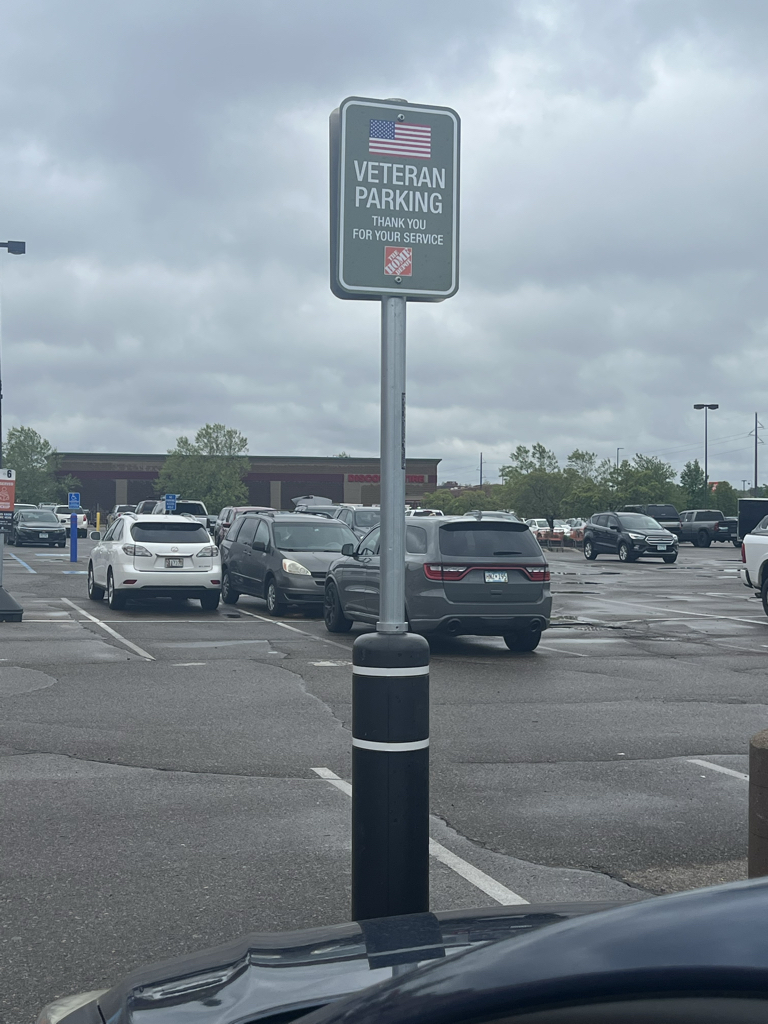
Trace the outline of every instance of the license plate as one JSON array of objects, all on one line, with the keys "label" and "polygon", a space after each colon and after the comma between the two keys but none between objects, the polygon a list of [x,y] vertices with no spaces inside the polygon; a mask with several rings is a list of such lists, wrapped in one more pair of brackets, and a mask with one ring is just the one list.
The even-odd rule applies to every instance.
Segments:
[{"label": "license plate", "polygon": [[39,538],[42,539],[47,539],[48,537],[48,532],[42,533],[43,532],[39,533]]},{"label": "license plate", "polygon": [[183,558],[165,558],[165,568],[182,568],[184,563]]},{"label": "license plate", "polygon": [[666,544],[658,544],[656,548],[660,551],[664,551],[668,548]]},{"label": "license plate", "polygon": [[508,573],[505,571],[486,571],[484,575],[486,583],[508,583]]}]

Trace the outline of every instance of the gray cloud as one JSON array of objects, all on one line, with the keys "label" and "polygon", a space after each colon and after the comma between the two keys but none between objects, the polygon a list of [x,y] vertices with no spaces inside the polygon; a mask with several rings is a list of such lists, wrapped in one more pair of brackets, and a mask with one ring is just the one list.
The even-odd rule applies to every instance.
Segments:
[{"label": "gray cloud", "polygon": [[139,1],[129,6],[31,1],[4,5],[0,48],[0,233],[29,242],[27,257],[2,257],[5,422],[32,424],[62,450],[160,451],[207,420],[223,420],[247,434],[253,453],[318,454],[376,452],[378,424],[378,311],[372,303],[339,303],[327,287],[327,117],[345,94],[394,95],[457,107],[463,119],[462,284],[458,297],[440,305],[409,307],[409,450],[444,458],[443,476],[473,480],[480,449],[493,471],[515,444],[543,440],[563,458],[577,445],[613,457],[617,448],[663,453],[677,467],[699,453],[702,425],[693,401],[720,401],[711,423],[711,475],[739,483],[751,465],[749,429],[766,391],[765,203],[768,9],[760,2],[548,2],[418,3],[397,11],[382,3]]}]

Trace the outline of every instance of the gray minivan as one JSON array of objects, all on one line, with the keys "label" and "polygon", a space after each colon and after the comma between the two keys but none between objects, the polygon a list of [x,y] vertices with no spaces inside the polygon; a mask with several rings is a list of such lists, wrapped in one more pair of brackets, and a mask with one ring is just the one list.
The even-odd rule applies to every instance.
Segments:
[{"label": "gray minivan", "polygon": [[264,598],[270,614],[276,616],[284,614],[289,605],[297,605],[317,614],[323,608],[325,576],[331,563],[337,559],[345,545],[353,547],[358,539],[344,523],[315,516],[286,512],[270,514],[246,513],[236,518],[221,542],[222,572],[221,596],[224,604],[235,604],[242,593]]},{"label": "gray minivan", "polygon": [[[531,651],[538,645],[542,631],[548,627],[551,613],[550,572],[540,545],[525,523],[460,517],[434,517],[406,523],[405,611],[411,631],[424,635],[479,635],[502,636],[511,651]],[[340,558],[332,564],[325,581],[324,619],[329,632],[347,632],[355,620],[375,624],[379,613],[379,555],[380,527],[376,527],[355,547],[345,547]]]}]

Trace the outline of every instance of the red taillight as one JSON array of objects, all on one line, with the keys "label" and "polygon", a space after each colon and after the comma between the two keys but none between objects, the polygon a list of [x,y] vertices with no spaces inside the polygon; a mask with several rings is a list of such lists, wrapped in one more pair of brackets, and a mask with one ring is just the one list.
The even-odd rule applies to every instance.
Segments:
[{"label": "red taillight", "polygon": [[548,566],[495,565],[469,566],[452,566],[436,564],[424,564],[424,574],[429,580],[438,581],[458,581],[474,570],[485,571],[498,571],[521,572],[530,580],[534,582],[550,582],[550,571]]},{"label": "red taillight", "polygon": [[451,566],[447,566],[431,564],[424,564],[424,571],[427,578],[434,581],[440,581],[444,580],[451,581],[456,581],[460,580],[471,571],[471,567]]},{"label": "red taillight", "polygon": [[741,558],[743,563],[746,564],[746,557],[745,544],[746,543],[742,542],[741,549]]}]

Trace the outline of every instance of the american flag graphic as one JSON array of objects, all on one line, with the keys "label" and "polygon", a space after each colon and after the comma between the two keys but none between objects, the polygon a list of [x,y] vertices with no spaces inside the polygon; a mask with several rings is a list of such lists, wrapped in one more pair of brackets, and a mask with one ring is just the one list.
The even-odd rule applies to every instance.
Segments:
[{"label": "american flag graphic", "polygon": [[400,123],[395,121],[370,119],[369,153],[374,154],[431,159],[431,127]]}]

